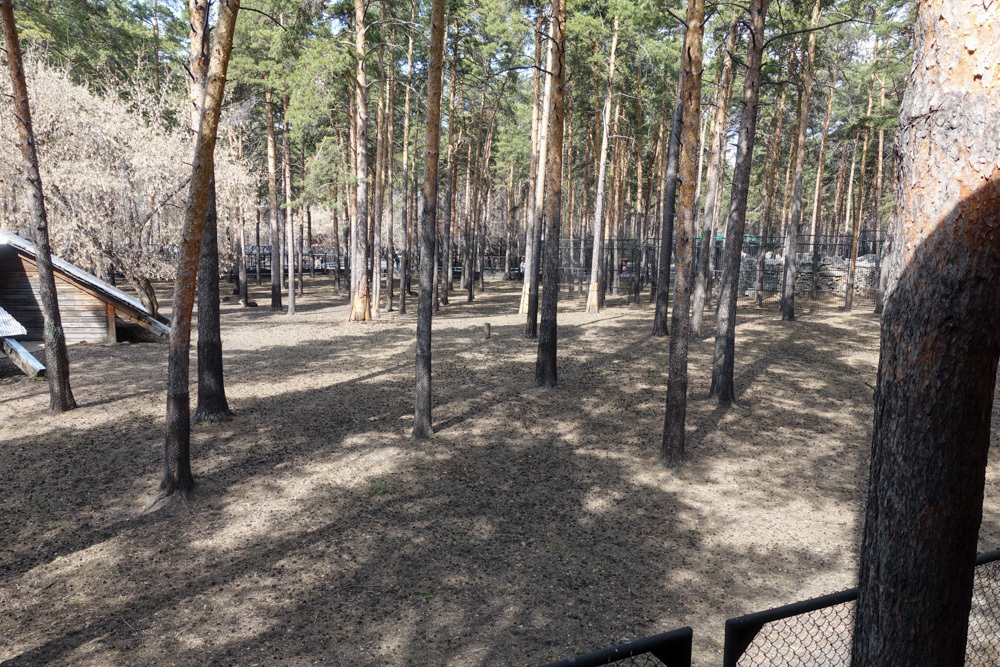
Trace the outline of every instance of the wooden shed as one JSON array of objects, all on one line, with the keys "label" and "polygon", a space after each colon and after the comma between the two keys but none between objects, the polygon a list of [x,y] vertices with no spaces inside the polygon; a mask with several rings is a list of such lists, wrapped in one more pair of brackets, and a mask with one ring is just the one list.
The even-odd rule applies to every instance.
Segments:
[{"label": "wooden shed", "polygon": [[[136,323],[160,335],[169,335],[169,328],[151,316],[141,302],[80,268],[53,256],[53,261],[59,309],[67,343],[116,341],[115,317]],[[41,341],[43,337],[43,323],[35,249],[31,242],[0,228],[0,305],[15,320],[23,326],[25,333],[11,338],[21,341]]]}]

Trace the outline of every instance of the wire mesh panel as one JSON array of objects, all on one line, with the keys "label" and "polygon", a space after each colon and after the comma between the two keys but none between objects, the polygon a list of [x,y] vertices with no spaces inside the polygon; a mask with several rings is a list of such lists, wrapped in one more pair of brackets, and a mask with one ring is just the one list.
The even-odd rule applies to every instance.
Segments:
[{"label": "wire mesh panel", "polygon": [[637,640],[584,655],[565,659],[545,666],[546,667],[599,667],[605,665],[614,665],[622,667],[690,667],[692,648],[692,628],[686,627],[680,629]]},{"label": "wire mesh panel", "polygon": [[854,620],[855,602],[845,602],[790,617],[779,622],[767,623],[753,639],[736,665],[806,667],[849,667],[850,663],[852,631]]},{"label": "wire mesh panel", "polygon": [[972,605],[970,613],[965,665],[989,667],[1000,665],[1000,550],[981,555],[975,572]]},{"label": "wire mesh panel", "polygon": [[[727,620],[723,667],[799,666],[804,667],[849,667],[857,593],[857,588],[733,619]],[[1000,550],[979,555],[975,571],[972,606],[970,612],[965,665],[984,667],[1000,665]]]}]

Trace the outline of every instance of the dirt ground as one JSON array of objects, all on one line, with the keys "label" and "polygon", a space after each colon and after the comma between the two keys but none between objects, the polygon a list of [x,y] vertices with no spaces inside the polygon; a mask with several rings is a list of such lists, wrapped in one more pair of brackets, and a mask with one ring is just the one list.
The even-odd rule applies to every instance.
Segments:
[{"label": "dirt ground", "polygon": [[[166,346],[160,342],[73,346],[69,352],[78,411],[49,415],[46,384],[25,379],[6,359],[0,362],[0,655],[4,665],[283,664],[492,666],[538,664],[687,625],[694,627],[696,665],[720,665],[725,619],[854,586],[879,337],[875,315],[806,307],[798,322],[782,323],[773,311],[741,312],[737,333],[737,387],[743,410],[721,410],[707,400],[712,341],[692,346],[687,466],[676,474],[657,466],[664,414],[668,339],[650,338],[652,307],[615,300],[598,316],[585,315],[582,301],[562,302],[558,388],[531,389],[536,345],[523,337],[523,319],[515,314],[519,284],[494,281],[470,304],[459,294],[434,319],[434,437],[433,441],[411,444],[415,311],[369,324],[348,324],[346,297],[334,297],[328,279],[310,281],[293,318],[269,311],[265,287],[252,289],[261,309],[222,304],[227,390],[235,421],[194,428],[192,460],[198,487],[187,510],[175,505],[140,514],[157,489],[163,460]],[[989,468],[980,552],[1000,546],[1000,475],[996,464]],[[481,337],[485,321],[493,326],[490,340]]]}]

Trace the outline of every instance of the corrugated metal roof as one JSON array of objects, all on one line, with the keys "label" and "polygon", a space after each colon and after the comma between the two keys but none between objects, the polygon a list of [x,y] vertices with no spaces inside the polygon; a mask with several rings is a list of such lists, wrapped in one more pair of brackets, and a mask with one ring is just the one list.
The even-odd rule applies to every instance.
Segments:
[{"label": "corrugated metal roof", "polygon": [[[52,257],[53,265],[60,271],[117,301],[126,304],[140,313],[146,315],[149,323],[156,332],[162,335],[169,335],[169,327],[152,317],[140,301],[120,290],[108,284],[97,277],[53,255]],[[19,236],[0,228],[0,245],[9,245],[29,254],[34,258],[36,254],[33,243]]]},{"label": "corrugated metal roof", "polygon": [[26,329],[4,309],[0,306],[0,338],[24,335],[27,333]]}]

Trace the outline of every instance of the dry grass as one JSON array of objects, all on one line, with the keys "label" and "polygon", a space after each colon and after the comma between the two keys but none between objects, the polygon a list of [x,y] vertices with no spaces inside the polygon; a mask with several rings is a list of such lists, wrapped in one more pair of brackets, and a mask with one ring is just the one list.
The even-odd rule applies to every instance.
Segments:
[{"label": "dry grass", "polygon": [[[678,474],[656,466],[664,411],[667,340],[650,338],[652,308],[615,302],[599,316],[586,316],[579,301],[565,302],[560,318],[560,386],[552,391],[530,389],[536,348],[515,314],[518,285],[495,282],[470,305],[460,295],[434,319],[434,440],[410,443],[414,316],[391,316],[372,324],[347,324],[346,297],[333,298],[328,281],[311,283],[294,319],[262,309],[222,306],[228,390],[236,421],[195,428],[193,464],[199,486],[190,505],[139,515],[160,479],[166,347],[158,344],[83,345],[71,349],[73,382],[80,409],[58,417],[47,413],[46,388],[0,361],[0,535],[0,659],[15,665],[191,664],[530,665],[689,624],[695,628],[697,665],[719,664],[725,618],[853,586],[870,436],[878,331],[874,315],[821,309],[784,324],[771,312],[741,313],[738,330],[737,389],[745,410],[723,411],[705,399],[712,343],[693,346],[688,432],[689,464]],[[995,465],[989,471],[981,551],[997,546],[1000,533],[999,479]],[[492,323],[493,338],[482,341],[482,324]]]}]

